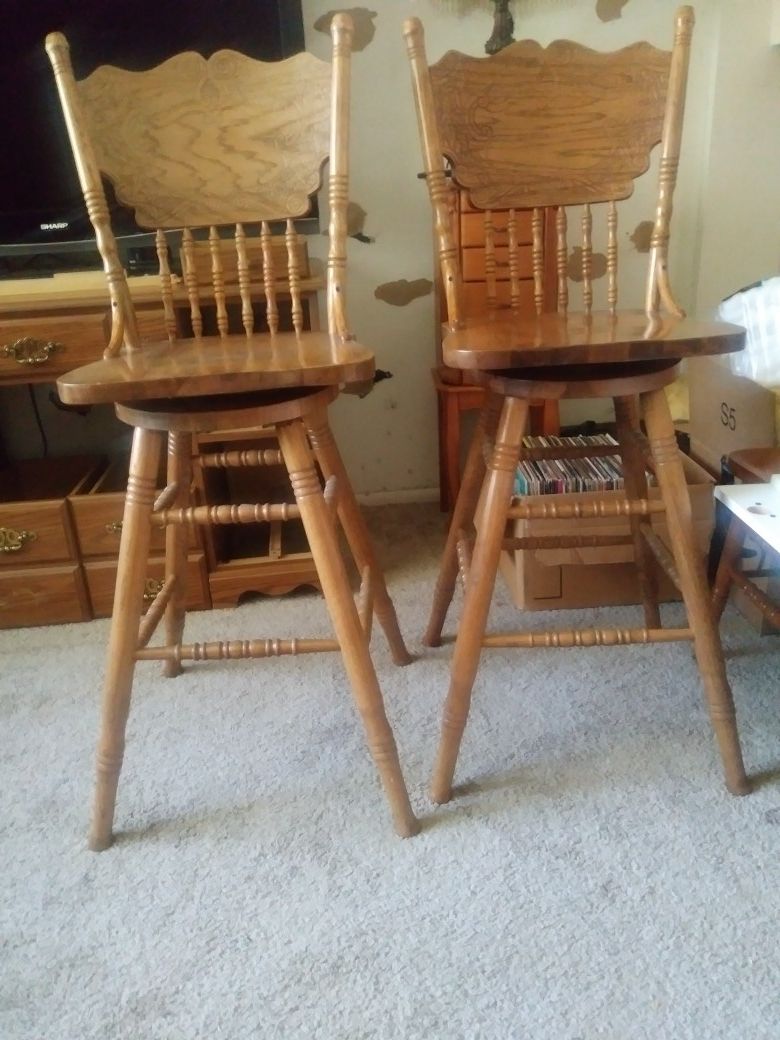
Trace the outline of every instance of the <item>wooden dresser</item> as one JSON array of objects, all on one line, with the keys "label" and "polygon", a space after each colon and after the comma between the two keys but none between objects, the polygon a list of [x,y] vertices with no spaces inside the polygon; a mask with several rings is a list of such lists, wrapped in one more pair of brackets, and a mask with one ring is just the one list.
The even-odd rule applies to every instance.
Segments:
[{"label": "wooden dresser", "polygon": [[[102,458],[102,445],[96,445],[94,456],[64,459],[56,456],[14,462],[5,458],[0,443],[0,628],[84,620],[110,614],[123,505],[126,460]],[[60,374],[100,357],[108,339],[108,300],[103,273],[98,271],[0,283],[0,408],[3,386],[53,383]],[[192,609],[231,605],[247,593],[277,594],[318,580],[303,532],[260,524],[247,526],[239,543],[216,538],[209,528],[193,533],[189,557],[189,600]],[[143,334],[151,339],[166,339],[158,277],[142,276],[128,279]],[[310,273],[301,283],[306,322],[317,328],[317,292],[323,281]],[[203,500],[228,501],[240,490],[200,483]],[[148,576],[150,596],[163,571],[163,534]],[[243,441],[257,441],[258,431],[243,431]],[[182,295],[182,326],[186,335],[186,296]]]}]

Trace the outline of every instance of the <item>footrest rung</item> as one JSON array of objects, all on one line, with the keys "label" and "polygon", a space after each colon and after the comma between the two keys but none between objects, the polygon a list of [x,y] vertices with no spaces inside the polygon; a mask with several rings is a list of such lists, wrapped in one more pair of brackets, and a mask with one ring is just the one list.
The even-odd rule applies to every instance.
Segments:
[{"label": "footrest rung", "polygon": [[503,550],[527,550],[569,548],[590,548],[631,545],[633,541],[631,535],[599,535],[589,536],[567,535],[555,536],[512,537],[503,539],[502,546]]},{"label": "footrest rung", "polygon": [[659,565],[664,571],[677,589],[681,588],[680,579],[673,555],[659,536],[649,525],[641,525],[641,532],[645,541]]},{"label": "footrest rung", "polygon": [[271,639],[257,639],[255,640],[233,640],[186,644],[179,646],[162,646],[142,648],[136,651],[136,660],[169,660],[177,662],[186,661],[233,660],[289,656],[311,653],[339,651],[340,647],[335,639],[293,639],[289,640]]},{"label": "footrest rung", "polygon": [[211,506],[199,506],[177,509],[165,509],[152,514],[151,521],[154,526],[166,526],[172,524],[241,524],[289,520],[301,518],[298,505],[289,503],[266,504],[227,504]]},{"label": "footrest rung", "polygon": [[168,508],[175,500],[179,493],[179,484],[176,482],[171,482],[162,490],[155,500],[152,511],[156,512]]},{"label": "footrest rung", "polygon": [[361,584],[357,597],[356,606],[361,625],[368,641],[371,639],[373,619],[373,579],[370,567],[366,566],[363,570]]},{"label": "footrest rung", "polygon": [[472,543],[463,530],[460,530],[456,546],[460,580],[462,588],[465,590],[468,580],[471,565],[472,555]]},{"label": "footrest rung", "polygon": [[199,456],[200,465],[205,468],[265,467],[279,465],[283,465],[283,457],[281,451],[277,449],[254,449],[252,450],[235,450],[216,453],[207,453]]},{"label": "footrest rung", "polygon": [[604,646],[658,643],[693,640],[693,631],[688,628],[672,629],[657,629],[635,628],[633,629],[593,629],[567,630],[555,632],[526,632],[493,634],[483,637],[482,646],[488,648],[510,647],[529,648],[558,648]]},{"label": "footrest rung", "polygon": [[[625,517],[636,515],[647,515],[664,512],[665,508],[662,500],[634,499],[603,499],[591,502],[557,503],[553,501],[546,503],[520,504],[511,506],[508,512],[509,519],[541,519],[602,518]],[[554,500],[557,496],[548,496]]]},{"label": "footrest rung", "polygon": [[332,516],[334,519],[337,513],[339,490],[335,473],[329,477],[325,483],[323,494],[325,501],[329,508]]},{"label": "footrest rung", "polygon": [[768,597],[764,591],[754,584],[752,580],[742,572],[732,567],[730,572],[733,583],[740,589],[752,604],[760,610],[762,614],[773,626],[780,627],[780,607]]},{"label": "footrest rung", "polygon": [[174,576],[169,576],[166,580],[150,605],[139,626],[137,648],[142,649],[146,646],[156,630],[173,593],[176,580]]}]

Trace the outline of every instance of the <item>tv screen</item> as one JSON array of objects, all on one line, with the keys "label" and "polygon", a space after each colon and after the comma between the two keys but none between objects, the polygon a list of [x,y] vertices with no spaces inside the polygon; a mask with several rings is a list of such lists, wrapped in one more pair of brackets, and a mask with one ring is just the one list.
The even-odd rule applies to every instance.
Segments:
[{"label": "tv screen", "polygon": [[[75,74],[80,80],[102,63],[137,70],[153,67],[179,51],[195,50],[206,56],[225,47],[268,61],[287,57],[305,48],[300,0],[120,0],[0,0],[1,29],[0,36],[0,124],[3,146],[0,150],[0,250],[6,254],[54,250],[61,244],[93,238],[76,175],[44,40],[48,32],[60,30],[68,37]],[[130,235],[138,231],[131,212],[112,201],[112,222],[117,235]]]}]

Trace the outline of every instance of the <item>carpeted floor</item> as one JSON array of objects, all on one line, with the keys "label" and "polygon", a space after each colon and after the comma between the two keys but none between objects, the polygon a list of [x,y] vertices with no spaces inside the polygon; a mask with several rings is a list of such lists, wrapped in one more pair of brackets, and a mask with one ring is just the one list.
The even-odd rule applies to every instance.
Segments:
[{"label": "carpeted floor", "polygon": [[[763,781],[748,799],[725,794],[689,648],[681,645],[581,651],[493,651],[485,655],[458,771],[459,798],[434,810],[426,794],[447,678],[448,647],[426,652],[406,670],[393,667],[379,632],[374,639],[375,656],[414,802],[426,826],[414,840],[395,839],[336,655],[194,667],[167,683],[152,665],[140,666],[118,807],[118,843],[99,857],[85,850],[97,700],[107,622],[0,633],[0,878],[0,1036],[5,1040],[203,1040],[257,1038],[345,1040],[776,1040],[780,1033],[780,975],[777,934],[780,905],[780,639],[758,638],[731,609],[723,626],[748,768]],[[441,518],[432,506],[387,509],[372,517],[405,632],[418,650],[441,540]],[[329,632],[319,598],[305,594],[190,618],[190,635],[277,636]],[[493,618],[512,621],[503,588]]]}]

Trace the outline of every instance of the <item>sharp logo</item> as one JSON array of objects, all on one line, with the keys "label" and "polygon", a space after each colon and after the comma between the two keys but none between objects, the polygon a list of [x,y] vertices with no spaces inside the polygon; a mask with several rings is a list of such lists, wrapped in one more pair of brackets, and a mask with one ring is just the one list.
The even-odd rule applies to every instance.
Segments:
[{"label": "sharp logo", "polygon": [[45,223],[40,223],[40,230],[58,230],[65,229],[69,226],[68,222],[49,222]]}]

